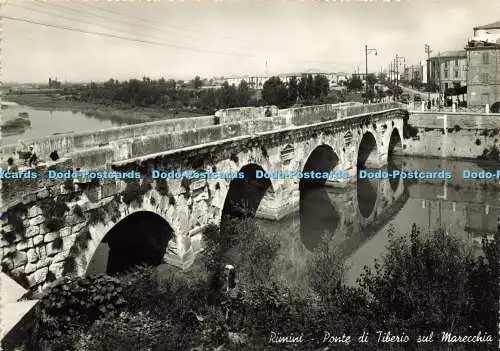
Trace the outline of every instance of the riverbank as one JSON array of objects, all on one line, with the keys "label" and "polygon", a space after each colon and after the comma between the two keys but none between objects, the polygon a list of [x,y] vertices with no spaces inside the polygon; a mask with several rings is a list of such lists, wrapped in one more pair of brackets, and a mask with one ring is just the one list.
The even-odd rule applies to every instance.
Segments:
[{"label": "riverbank", "polygon": [[81,112],[91,117],[119,122],[129,124],[134,124],[167,119],[203,116],[206,115],[195,111],[165,109],[161,108],[132,108],[118,105],[108,106],[100,104],[54,98],[43,94],[30,94],[16,95],[10,94],[6,96],[6,100],[34,108],[39,110],[58,111],[66,111]]}]

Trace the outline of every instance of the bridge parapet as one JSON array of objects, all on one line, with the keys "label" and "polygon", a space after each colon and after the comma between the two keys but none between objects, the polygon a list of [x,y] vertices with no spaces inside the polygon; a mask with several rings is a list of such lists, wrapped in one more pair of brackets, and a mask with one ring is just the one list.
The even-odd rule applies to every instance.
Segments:
[{"label": "bridge parapet", "polygon": [[297,108],[292,109],[292,123],[295,125],[303,125],[322,121],[342,119],[351,116],[368,113],[374,113],[389,109],[400,108],[398,103],[363,104],[350,102],[348,103],[334,104],[310,106]]},{"label": "bridge parapet", "polygon": [[263,106],[261,107],[245,107],[224,109],[216,111],[215,116],[219,118],[221,123],[231,123],[265,117],[271,117],[279,115],[279,109],[275,106]]},{"label": "bridge parapet", "polygon": [[[39,155],[49,155],[52,151],[57,150],[60,155],[68,153],[78,149],[91,148],[96,146],[109,144],[111,142],[119,140],[137,137],[170,133],[180,130],[201,128],[214,125],[214,116],[204,116],[202,117],[182,118],[143,123],[139,124],[119,127],[115,127],[103,130],[57,135],[27,140],[22,142],[27,145],[32,144]],[[10,155],[16,152],[18,145],[14,144],[0,146],[1,155]]]}]

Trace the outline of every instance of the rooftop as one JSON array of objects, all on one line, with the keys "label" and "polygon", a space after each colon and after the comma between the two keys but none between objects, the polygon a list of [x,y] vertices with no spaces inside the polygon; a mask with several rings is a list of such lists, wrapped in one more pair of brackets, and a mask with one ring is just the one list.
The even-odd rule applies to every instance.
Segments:
[{"label": "rooftop", "polygon": [[474,26],[474,30],[481,29],[500,29],[500,20],[486,25],[475,27]]},{"label": "rooftop", "polygon": [[454,57],[459,57],[466,58],[467,56],[466,51],[464,50],[449,50],[451,51],[447,51],[441,52],[435,55],[430,57],[431,59],[441,57],[439,58]]}]

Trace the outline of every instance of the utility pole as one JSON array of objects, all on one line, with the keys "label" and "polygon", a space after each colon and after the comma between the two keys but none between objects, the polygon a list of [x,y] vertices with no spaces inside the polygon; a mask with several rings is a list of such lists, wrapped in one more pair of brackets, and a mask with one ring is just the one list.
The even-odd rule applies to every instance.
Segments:
[{"label": "utility pole", "polygon": [[367,57],[369,52],[374,52],[375,56],[377,55],[377,50],[375,49],[368,49],[367,45],[365,45],[365,96],[368,100],[368,78],[367,80],[368,72]]},{"label": "utility pole", "polygon": [[430,62],[430,53],[433,51],[429,48],[431,47],[427,44],[425,44],[425,51],[427,54],[427,72],[428,96],[428,101],[430,101]]},{"label": "utility pole", "polygon": [[440,51],[438,54],[438,65],[439,81],[439,88],[438,90],[439,94],[439,98],[441,102],[441,90],[442,92],[441,85],[441,66],[440,55]]}]

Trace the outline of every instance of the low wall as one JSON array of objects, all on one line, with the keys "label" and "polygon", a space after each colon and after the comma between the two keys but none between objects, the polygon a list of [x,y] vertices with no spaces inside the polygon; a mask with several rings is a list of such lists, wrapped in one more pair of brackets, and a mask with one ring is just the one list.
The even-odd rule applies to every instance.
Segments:
[{"label": "low wall", "polygon": [[[408,121],[409,125],[414,128],[413,134],[411,138],[405,140],[405,147],[404,154],[414,156],[429,156],[447,158],[464,158],[477,159],[495,152],[494,150],[500,146],[499,142],[500,138],[500,115],[486,114],[481,114],[449,113],[445,114],[431,113],[412,113]],[[446,115],[446,123],[437,117]]]},{"label": "low wall", "polygon": [[277,116],[279,112],[278,108],[275,106],[265,106],[261,107],[248,107],[234,108],[219,110],[214,114],[219,120],[221,124],[228,123],[233,123],[260,118],[267,117],[266,112],[268,109],[271,116]]},{"label": "low wall", "polygon": [[322,105],[303,107],[291,109],[292,119],[292,123],[295,125],[304,125],[323,121],[341,119],[351,116],[373,112],[373,113],[395,108],[400,108],[400,104],[395,103],[363,104],[350,102],[350,103]]}]

